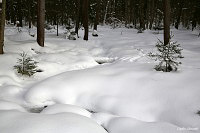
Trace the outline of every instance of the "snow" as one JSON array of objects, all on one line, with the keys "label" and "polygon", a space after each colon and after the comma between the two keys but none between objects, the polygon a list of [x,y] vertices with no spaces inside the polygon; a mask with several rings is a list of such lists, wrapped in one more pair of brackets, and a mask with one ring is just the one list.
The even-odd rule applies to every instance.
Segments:
[{"label": "snow", "polygon": [[92,116],[90,115],[92,114],[88,111],[80,107],[74,105],[60,104],[57,104],[50,106],[44,109],[41,113],[44,114],[53,114],[64,113],[68,112],[69,113],[73,113],[88,117]]},{"label": "snow", "polygon": [[[92,31],[90,32],[89,41],[82,41],[83,31],[80,30],[80,38],[74,41],[66,39],[64,34],[65,30],[60,27],[58,38],[55,30],[46,31],[46,39],[44,48],[39,47],[35,41],[36,37],[29,36],[27,28],[22,28],[20,34],[14,27],[6,27],[5,48],[5,54],[0,56],[0,133],[39,133],[73,133],[96,132],[102,133],[106,132],[103,127],[110,133],[128,133],[132,132],[143,133],[147,132],[152,133],[177,133],[181,132],[185,133],[196,132],[200,132],[200,117],[197,113],[200,109],[200,81],[200,47],[199,43],[200,39],[195,32],[184,30],[178,30],[172,29],[174,36],[174,40],[178,41],[183,48],[183,55],[185,58],[181,60],[183,64],[179,68],[178,72],[167,73],[157,72],[153,69],[157,63],[150,59],[146,54],[156,50],[154,46],[158,38],[162,39],[163,35],[161,31],[159,34],[154,34],[154,31],[145,31],[141,34],[137,34],[137,30],[121,28],[117,29],[111,29],[106,26],[98,28],[98,37],[92,37]],[[37,67],[44,72],[36,73],[32,78],[24,77],[16,73],[13,69],[19,55],[23,51],[25,52],[35,60],[39,62]],[[32,110],[37,110],[35,114]],[[33,27],[33,33],[35,32]]]},{"label": "snow", "polygon": [[63,113],[50,115],[42,114],[36,114],[24,113],[13,111],[0,111],[0,132],[3,133],[14,133],[12,132],[19,133],[95,133],[93,132],[100,133],[107,133],[104,129],[95,122],[86,117],[72,113]]},{"label": "snow", "polygon": [[17,110],[22,112],[26,112],[26,110],[22,107],[19,105],[15,103],[4,101],[1,100],[0,103],[0,110]]}]

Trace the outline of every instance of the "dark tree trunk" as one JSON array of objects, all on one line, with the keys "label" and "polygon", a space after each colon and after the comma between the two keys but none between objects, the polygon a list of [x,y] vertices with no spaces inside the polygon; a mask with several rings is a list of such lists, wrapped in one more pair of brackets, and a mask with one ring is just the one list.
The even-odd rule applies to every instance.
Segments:
[{"label": "dark tree trunk", "polygon": [[175,28],[178,29],[179,27],[180,22],[183,8],[184,2],[185,1],[181,0],[179,4],[179,8],[177,18],[177,20],[175,24]]},{"label": "dark tree trunk", "polygon": [[58,14],[57,17],[57,36],[59,36],[59,23]]},{"label": "dark tree trunk", "polygon": [[94,30],[97,30],[97,26],[99,23],[99,10],[100,6],[99,8],[100,4],[100,0],[96,0],[97,4],[96,2],[96,16],[94,24]]},{"label": "dark tree trunk", "polygon": [[88,31],[89,33],[88,24],[88,12],[89,0],[83,0],[83,6],[82,10],[83,12],[82,11],[83,15],[83,20],[84,34],[84,40],[88,40]]},{"label": "dark tree trunk", "polygon": [[16,20],[14,11],[13,0],[11,0],[10,3],[11,4],[10,7],[10,13],[11,17],[10,15],[11,19],[11,23],[14,23],[14,26],[16,24]]},{"label": "dark tree trunk", "polygon": [[131,17],[130,10],[131,12],[130,5],[130,0],[126,0],[125,3],[125,25],[127,28],[131,28],[129,27],[130,25],[130,15]]},{"label": "dark tree trunk", "polygon": [[145,19],[145,15],[144,10],[145,12],[144,7],[144,0],[140,0],[139,9],[140,14],[139,12],[139,14],[140,18],[139,16],[140,25],[140,29],[146,30],[145,29],[145,21],[144,23]]},{"label": "dark tree trunk", "polygon": [[19,26],[22,27],[23,26],[22,19],[23,21],[22,10],[22,1],[20,0],[18,0],[18,4],[17,2],[18,6],[18,12],[17,17],[19,22]]},{"label": "dark tree trunk", "polygon": [[29,28],[30,30],[32,25],[31,24],[32,21],[31,20],[31,3],[32,2],[28,3],[28,18]]},{"label": "dark tree trunk", "polygon": [[38,4],[37,19],[37,40],[38,44],[42,47],[44,47],[44,39],[45,35],[44,30],[45,16],[45,0],[38,0],[38,1],[37,5]]},{"label": "dark tree trunk", "polygon": [[151,3],[151,15],[150,20],[149,29],[152,29],[153,24],[155,15],[155,8],[156,10],[155,4],[155,0],[152,0]]},{"label": "dark tree trunk", "polygon": [[4,34],[5,20],[5,12],[6,4],[6,0],[2,0],[2,3],[0,3],[0,54],[3,54],[4,53],[3,49],[4,43]]},{"label": "dark tree trunk", "polygon": [[168,45],[170,38],[170,0],[164,0],[164,45]]},{"label": "dark tree trunk", "polygon": [[80,0],[76,0],[77,4],[76,2],[76,23],[75,32],[77,35],[78,36],[79,25],[80,21]]}]

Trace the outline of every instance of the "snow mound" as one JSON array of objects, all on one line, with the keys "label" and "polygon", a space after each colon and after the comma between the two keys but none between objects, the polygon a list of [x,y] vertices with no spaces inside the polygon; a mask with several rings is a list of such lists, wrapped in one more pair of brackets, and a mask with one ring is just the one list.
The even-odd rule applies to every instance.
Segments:
[{"label": "snow mound", "polygon": [[[183,128],[179,127],[169,123],[163,122],[145,122],[137,120],[137,119],[125,117],[121,117],[113,115],[106,113],[95,113],[90,117],[96,121],[106,129],[107,129],[109,133],[181,133],[183,132]],[[196,131],[199,129],[197,128],[192,128],[189,130],[184,130],[184,133],[192,133],[192,131]]]},{"label": "snow mound", "polygon": [[[46,105],[50,105],[56,103],[79,105],[95,112],[108,112],[119,116],[135,118],[142,121],[149,122],[165,121],[179,126],[200,127],[199,123],[200,119],[196,113],[199,109],[199,102],[200,98],[198,94],[200,93],[199,84],[199,75],[194,75],[194,72],[190,71],[186,71],[183,73],[167,73],[153,72],[148,64],[142,65],[136,62],[134,64],[128,63],[114,63],[96,67],[89,69],[78,71],[73,71],[60,74],[42,81],[30,87],[25,95],[25,99],[30,105],[42,107]],[[192,81],[188,82],[188,78],[192,79]],[[180,83],[188,83],[186,84],[182,84]],[[189,99],[186,102],[185,99]]]},{"label": "snow mound", "polygon": [[22,112],[26,112],[26,110],[22,107],[19,105],[18,104],[5,101],[0,100],[0,111],[5,110],[17,110]]},{"label": "snow mound", "polygon": [[50,115],[44,114],[38,114],[22,113],[14,111],[0,111],[0,132],[3,133],[13,133],[95,133],[107,133],[104,129],[92,120],[86,117],[72,113],[66,113]]},{"label": "snow mound", "polygon": [[139,121],[134,119],[128,118],[113,118],[106,127],[109,133],[183,133],[181,132],[188,133],[192,133],[192,131],[181,131],[181,128],[175,126],[171,124],[159,122],[160,123],[147,123]]},{"label": "snow mound", "polygon": [[44,114],[53,114],[64,113],[68,112],[69,113],[73,113],[88,117],[92,116],[90,115],[92,114],[88,111],[80,107],[74,105],[60,104],[54,104],[56,105],[49,106],[42,111],[41,113]]}]

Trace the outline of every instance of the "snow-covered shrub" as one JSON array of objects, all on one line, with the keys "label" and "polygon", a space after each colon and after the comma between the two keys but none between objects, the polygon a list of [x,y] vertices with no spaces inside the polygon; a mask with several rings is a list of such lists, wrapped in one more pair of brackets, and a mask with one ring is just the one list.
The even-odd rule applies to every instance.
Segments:
[{"label": "snow-covered shrub", "polygon": [[54,29],[54,27],[48,24],[45,24],[45,29],[48,30]]},{"label": "snow-covered shrub", "polygon": [[137,33],[143,33],[143,29],[139,28]]},{"label": "snow-covered shrub", "polygon": [[76,35],[78,35],[74,32],[76,31],[70,31],[72,32],[68,31],[65,33],[63,34],[66,34],[66,40],[68,38],[70,40],[76,40]]},{"label": "snow-covered shrub", "polygon": [[98,37],[98,32],[95,30],[93,30],[92,36],[97,37]]},{"label": "snow-covered shrub", "polygon": [[164,45],[164,42],[158,39],[158,41],[156,45],[156,47],[158,51],[157,53],[149,53],[149,56],[156,60],[157,61],[158,59],[159,63],[160,64],[156,65],[155,70],[159,71],[168,72],[173,71],[177,71],[177,68],[180,63],[181,65],[181,62],[177,62],[178,59],[183,58],[183,56],[181,54],[182,49],[180,48],[180,44],[179,44],[175,41],[173,41],[171,40],[173,36],[171,36],[168,45]]},{"label": "snow-covered shrub", "polygon": [[37,72],[37,63],[39,62],[34,61],[31,57],[27,56],[28,55],[24,52],[20,54],[21,58],[18,58],[17,65],[14,66],[14,70],[15,68],[19,74],[31,77],[33,75]]},{"label": "snow-covered shrub", "polygon": [[121,28],[121,26],[125,23],[117,18],[113,17],[109,17],[106,21],[106,23],[110,25],[113,29],[117,28]]}]

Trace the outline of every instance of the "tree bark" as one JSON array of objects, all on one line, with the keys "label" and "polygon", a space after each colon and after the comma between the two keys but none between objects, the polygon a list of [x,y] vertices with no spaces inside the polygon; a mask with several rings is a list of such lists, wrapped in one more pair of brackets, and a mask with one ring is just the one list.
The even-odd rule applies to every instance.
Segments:
[{"label": "tree bark", "polygon": [[155,0],[152,0],[151,3],[151,15],[150,20],[149,29],[151,30],[153,25],[155,14],[155,8],[156,10],[155,4]]},{"label": "tree bark", "polygon": [[98,31],[97,30],[97,26],[99,23],[99,10],[100,6],[99,8],[100,4],[100,0],[96,0],[96,16],[94,24],[94,30]]},{"label": "tree bark", "polygon": [[184,2],[185,1],[181,0],[179,4],[179,8],[177,16],[177,21],[175,23],[175,28],[178,29],[179,27],[180,22],[182,14],[182,13]]},{"label": "tree bark", "polygon": [[44,47],[44,39],[45,35],[44,30],[45,16],[45,0],[38,0],[38,1],[37,5],[38,4],[37,19],[37,40],[38,44],[42,47]]},{"label": "tree bark", "polygon": [[108,0],[107,3],[104,16],[103,23],[103,25],[105,25],[108,12],[108,8],[110,3],[110,0]]},{"label": "tree bark", "polygon": [[80,0],[76,0],[77,4],[76,2],[76,23],[75,32],[77,35],[78,36],[79,25],[80,21]]},{"label": "tree bark", "polygon": [[164,45],[168,45],[170,38],[170,0],[164,0]]},{"label": "tree bark", "polygon": [[23,27],[23,22],[22,9],[22,2],[23,1],[19,0],[17,2],[18,6],[17,4],[18,8],[17,18],[19,22],[19,26],[22,27]]},{"label": "tree bark", "polygon": [[144,11],[145,2],[144,4],[145,1],[144,0],[140,0],[139,7],[139,11],[140,13],[139,14],[140,18],[139,16],[140,25],[140,29],[146,30],[145,29],[145,11],[144,13],[145,9]]},{"label": "tree bark", "polygon": [[5,12],[6,4],[6,0],[2,0],[2,3],[0,3],[0,54],[3,54],[4,53],[3,49],[4,43],[4,35],[5,21]]},{"label": "tree bark", "polygon": [[83,9],[82,7],[83,13],[83,20],[84,34],[84,40],[88,40],[88,31],[89,33],[88,24],[88,5],[89,7],[88,3],[89,5],[89,0],[83,0]]}]

